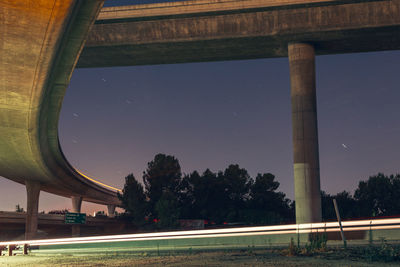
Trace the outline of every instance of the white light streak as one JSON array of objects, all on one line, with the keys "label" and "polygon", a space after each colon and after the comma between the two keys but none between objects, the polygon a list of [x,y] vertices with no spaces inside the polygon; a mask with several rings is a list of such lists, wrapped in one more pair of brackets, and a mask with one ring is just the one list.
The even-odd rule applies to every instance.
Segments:
[{"label": "white light streak", "polygon": [[[114,235],[87,237],[65,238],[36,240],[0,242],[0,246],[15,245],[22,245],[27,244],[31,246],[61,245],[70,244],[97,243],[121,242],[130,241],[154,240],[177,239],[200,238],[223,237],[246,236],[284,234],[336,232],[340,231],[338,222],[330,222],[326,223],[317,223],[299,224],[252,227],[229,228],[221,229],[200,230],[184,231],[163,232],[134,234]],[[390,219],[384,219],[349,221],[341,222],[345,231],[377,230],[386,229],[400,229],[400,218],[392,218]]]}]

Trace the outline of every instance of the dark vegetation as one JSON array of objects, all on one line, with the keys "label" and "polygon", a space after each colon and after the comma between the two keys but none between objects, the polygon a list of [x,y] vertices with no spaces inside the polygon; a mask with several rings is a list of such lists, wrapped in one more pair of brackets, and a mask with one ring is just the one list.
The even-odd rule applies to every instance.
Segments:
[{"label": "dark vegetation", "polygon": [[64,214],[69,213],[69,210],[68,209],[64,209],[60,210],[52,210],[47,213],[50,214],[55,214],[66,215]]},{"label": "dark vegetation", "polygon": [[[201,173],[194,171],[188,174],[182,174],[178,159],[172,156],[161,154],[157,154],[147,167],[143,174],[141,183],[131,174],[126,177],[123,192],[119,197],[126,212],[122,216],[130,220],[138,227],[149,226],[156,226],[160,228],[177,228],[179,219],[201,219],[210,224],[220,224],[239,223],[244,225],[289,223],[294,221],[294,202],[286,198],[284,193],[278,191],[279,183],[271,173],[258,174],[255,178],[250,177],[247,170],[236,164],[229,165],[224,171],[213,172],[208,169]],[[393,175],[389,176],[379,173],[365,181],[361,181],[355,191],[354,196],[345,191],[332,195],[321,191],[322,216],[324,221],[337,220],[332,200],[336,199],[342,219],[347,219],[351,218],[400,215],[400,175]]]},{"label": "dark vegetation", "polygon": [[122,195],[119,196],[127,213],[124,215],[131,218],[132,222],[138,226],[155,223],[159,228],[175,228],[178,224],[178,219],[202,219],[211,224],[235,223],[250,224],[271,224],[294,221],[294,212],[290,200],[286,198],[284,193],[277,191],[280,183],[275,180],[275,176],[269,173],[259,174],[253,179],[246,170],[236,165],[229,165],[225,170],[215,173],[208,169],[201,173],[195,171],[187,175],[182,174],[179,162],[175,157],[159,154],[149,164],[142,177],[144,186],[131,174],[126,177]]},{"label": "dark vegetation", "polygon": [[24,209],[19,205],[21,204],[17,204],[15,210],[17,212],[24,212]]},{"label": "dark vegetation", "polygon": [[281,255],[293,257],[298,256],[296,257],[311,256],[333,260],[343,260],[373,262],[400,262],[400,246],[397,244],[390,244],[383,240],[378,244],[370,244],[366,246],[353,246],[345,249],[341,248],[326,247],[326,236],[321,234],[319,235],[310,236],[310,242],[303,247],[297,246],[293,240],[292,240],[288,248],[281,251]]},{"label": "dark vegetation", "polygon": [[400,174],[387,176],[379,172],[377,175],[372,176],[371,175],[367,181],[360,181],[353,197],[349,192],[344,191],[335,195],[331,195],[321,192],[322,214],[323,220],[332,220],[336,219],[334,208],[332,204],[332,199],[335,198],[338,204],[341,217],[345,219],[365,217],[388,216],[400,215],[400,204],[398,200],[400,197]]}]

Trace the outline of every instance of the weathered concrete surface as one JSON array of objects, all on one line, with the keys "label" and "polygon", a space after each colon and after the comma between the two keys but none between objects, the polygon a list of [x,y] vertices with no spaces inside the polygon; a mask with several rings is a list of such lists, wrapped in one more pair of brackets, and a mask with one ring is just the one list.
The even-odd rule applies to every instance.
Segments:
[{"label": "weathered concrete surface", "polygon": [[321,221],[321,204],[320,181],[319,158],[317,116],[316,91],[315,68],[315,51],[312,45],[304,43],[294,43],[288,45],[290,70],[291,90],[292,120],[293,140],[294,168],[294,183],[296,206],[296,223],[309,223]]},{"label": "weathered concrete surface", "polygon": [[108,215],[108,216],[112,218],[115,217],[115,210],[116,206],[114,205],[107,205]]},{"label": "weathered concrete surface", "polygon": [[86,1],[68,0],[17,0],[0,2],[0,134],[0,175],[25,185],[28,181],[39,183],[41,190],[67,197],[76,196],[82,196],[84,200],[104,204],[119,204],[117,193],[85,178],[72,168],[65,159],[59,146],[58,135],[58,119],[64,94],[72,73],[88,32],[102,6],[103,0]]},{"label": "weathered concrete surface", "polygon": [[371,1],[349,0],[345,1],[333,0],[296,0],[276,1],[268,0],[216,1],[200,0],[146,5],[103,8],[88,38],[77,67],[99,67],[196,62],[281,57],[287,57],[287,45],[291,42],[309,42],[314,44],[316,55],[400,49],[400,0],[381,0]]},{"label": "weathered concrete surface", "polygon": [[[80,213],[81,211],[82,201],[82,197],[74,196],[71,198],[72,202],[72,212],[75,213]],[[72,235],[73,237],[80,236],[81,232],[80,231],[80,225],[72,225]]]},{"label": "weathered concrete surface", "polygon": [[40,183],[36,181],[28,180],[25,182],[27,193],[27,214],[25,224],[25,239],[27,240],[34,239],[36,235],[38,224],[38,211],[39,203],[40,187]]}]

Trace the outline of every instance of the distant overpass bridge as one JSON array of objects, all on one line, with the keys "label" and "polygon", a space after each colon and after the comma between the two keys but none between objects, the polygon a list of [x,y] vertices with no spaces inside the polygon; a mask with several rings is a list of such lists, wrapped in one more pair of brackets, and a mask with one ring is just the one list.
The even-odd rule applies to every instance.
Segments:
[{"label": "distant overpass bridge", "polygon": [[400,0],[350,0],[346,1],[330,0],[288,0],[194,1],[105,8],[99,13],[103,0],[88,1],[62,0],[44,1],[12,0],[0,2],[1,33],[0,50],[1,56],[0,71],[0,175],[26,185],[28,197],[26,230],[27,238],[31,238],[36,233],[39,190],[73,198],[73,211],[79,211],[82,200],[108,205],[111,211],[119,203],[116,190],[86,177],[73,168],[63,156],[58,139],[58,119],[65,91],[75,67],[106,67],[249,59],[288,56],[290,65],[294,154],[296,217],[298,223],[321,221],[320,190],[315,78],[315,55],[400,49]]},{"label": "distant overpass bridge", "polygon": [[[39,234],[36,238],[52,238],[69,236],[74,225],[68,224],[65,223],[65,215],[61,214],[40,214],[38,216],[38,224]],[[86,223],[80,226],[81,233],[85,236],[103,234],[119,234],[126,231],[132,228],[126,227],[125,222],[118,221],[111,218],[86,216]],[[13,240],[19,240],[24,235],[26,215],[25,212],[8,212],[0,211],[0,241]]]}]

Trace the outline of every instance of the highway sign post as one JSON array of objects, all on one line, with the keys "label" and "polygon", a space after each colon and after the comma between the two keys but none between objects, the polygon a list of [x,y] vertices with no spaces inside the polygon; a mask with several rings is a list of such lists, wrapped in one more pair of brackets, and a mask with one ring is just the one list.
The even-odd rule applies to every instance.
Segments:
[{"label": "highway sign post", "polygon": [[85,224],[86,222],[86,214],[82,213],[66,213],[65,216],[65,224]]}]

